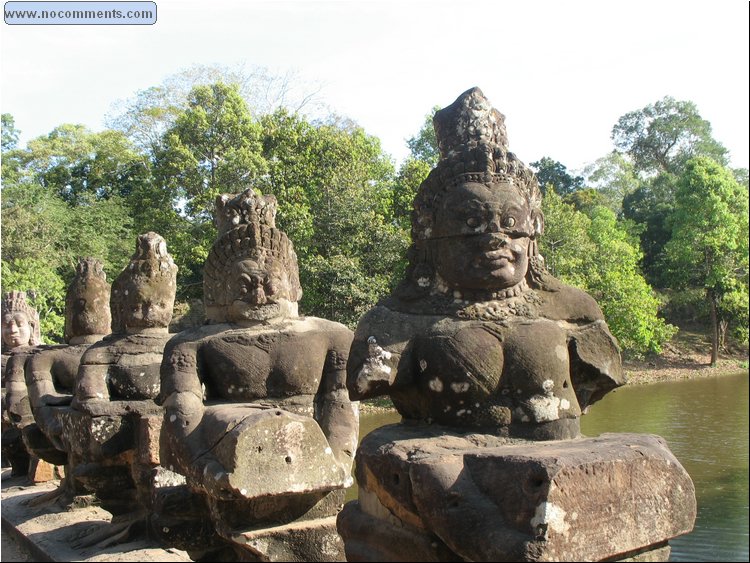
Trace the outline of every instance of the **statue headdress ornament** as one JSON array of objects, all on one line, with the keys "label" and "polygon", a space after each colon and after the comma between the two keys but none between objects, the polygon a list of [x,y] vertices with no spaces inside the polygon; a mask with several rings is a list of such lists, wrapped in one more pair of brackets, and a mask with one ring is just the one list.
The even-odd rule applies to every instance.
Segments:
[{"label": "statue headdress ornament", "polygon": [[433,119],[441,159],[421,185],[414,202],[414,214],[412,222],[412,234],[414,242],[429,239],[436,209],[444,194],[456,185],[467,182],[512,185],[527,201],[532,212],[541,208],[541,193],[537,179],[532,170],[509,151],[504,115],[493,107],[479,88],[475,87],[461,94],[453,104],[437,112]]},{"label": "statue headdress ornament", "polygon": [[[177,267],[167,249],[166,240],[155,232],[149,232],[138,236],[136,250],[129,263],[112,284],[110,305],[112,317],[112,333],[121,333],[125,331],[125,309],[133,299],[133,295],[139,290],[149,288],[149,292],[154,294],[159,293],[163,300],[170,303],[170,309],[175,302]],[[164,327],[168,326],[168,319]]]},{"label": "statue headdress ornament", "polygon": [[[26,300],[26,292],[13,290],[15,291],[6,292],[3,296],[2,303],[2,313],[3,317],[7,314],[13,314],[20,312],[26,315],[31,329],[30,339],[27,345],[35,346],[41,344],[41,335],[39,313]],[[30,296],[35,295],[30,292]]]},{"label": "statue headdress ornament", "polygon": [[232,298],[228,286],[228,277],[232,264],[245,259],[255,260],[263,268],[268,258],[273,258],[276,267],[283,271],[285,277],[273,297],[295,302],[301,298],[302,292],[299,280],[297,257],[291,242],[285,233],[277,228],[275,224],[277,201],[273,195],[259,195],[249,188],[237,195],[223,194],[216,198],[216,218],[218,237],[211,248],[204,267],[204,302],[208,321],[223,322],[222,309],[228,306]]},{"label": "statue headdress ornament", "polygon": [[69,287],[66,295],[65,322],[65,340],[69,342],[73,338],[78,336],[105,335],[110,332],[111,323],[110,302],[110,286],[107,282],[102,263],[97,259],[90,257],[81,257],[78,262],[74,278]]}]

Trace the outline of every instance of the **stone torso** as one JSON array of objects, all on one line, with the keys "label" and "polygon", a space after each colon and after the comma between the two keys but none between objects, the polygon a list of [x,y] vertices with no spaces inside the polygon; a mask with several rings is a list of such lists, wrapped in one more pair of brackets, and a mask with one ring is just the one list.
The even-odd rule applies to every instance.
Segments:
[{"label": "stone torso", "polygon": [[171,335],[165,333],[161,334],[135,334],[111,336],[91,346],[82,357],[79,372],[79,379],[85,379],[89,371],[104,372],[110,400],[144,400],[153,399],[159,394],[160,382],[159,369],[164,348]]},{"label": "stone torso", "polygon": [[227,328],[217,334],[204,337],[198,344],[198,368],[208,402],[248,402],[304,396],[312,397],[318,392],[329,352],[337,336],[350,339],[343,326],[321,319],[290,320],[277,327],[238,328],[233,325],[216,325],[216,329]]},{"label": "stone torso", "polygon": [[[458,306],[449,314],[431,315],[398,311],[399,303],[392,299],[371,310],[360,323],[352,350],[348,369],[350,390],[354,386],[355,398],[365,398],[388,392],[400,413],[406,418],[457,427],[483,429],[504,435],[525,436],[529,433],[545,439],[578,436],[578,419],[596,391],[622,379],[618,370],[607,374],[607,363],[616,364],[619,352],[601,317],[601,313],[590,298],[579,291],[559,284],[554,291],[531,290],[509,299]],[[577,315],[573,315],[566,304],[575,300]]]}]

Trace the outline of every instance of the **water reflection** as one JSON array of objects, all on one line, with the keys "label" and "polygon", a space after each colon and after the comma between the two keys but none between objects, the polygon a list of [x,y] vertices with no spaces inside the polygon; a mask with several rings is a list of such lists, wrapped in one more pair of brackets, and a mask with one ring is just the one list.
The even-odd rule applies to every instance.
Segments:
[{"label": "water reflection", "polygon": [[[742,372],[737,375],[627,387],[616,390],[594,406],[582,420],[582,430],[586,436],[596,436],[604,432],[630,432],[658,434],[667,440],[671,450],[684,466],[695,483],[698,506],[696,525],[693,532],[672,541],[672,561],[748,561],[749,518],[748,485],[748,372]],[[361,437],[382,425],[398,422],[399,415],[389,412],[362,415]],[[347,501],[356,498],[356,490],[349,490]]]}]

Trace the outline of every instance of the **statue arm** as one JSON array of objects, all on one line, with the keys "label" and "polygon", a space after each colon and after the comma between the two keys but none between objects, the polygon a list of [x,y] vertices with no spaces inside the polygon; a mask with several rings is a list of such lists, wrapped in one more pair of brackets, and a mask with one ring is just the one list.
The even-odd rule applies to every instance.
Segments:
[{"label": "statue arm", "polygon": [[113,360],[109,342],[102,341],[89,347],[81,357],[76,376],[74,398],[71,404],[73,408],[86,412],[93,416],[100,415],[99,411],[106,408],[110,398],[110,393],[107,381],[109,368]]},{"label": "statue arm", "polygon": [[353,461],[358,441],[359,413],[358,403],[350,401],[346,383],[347,378],[346,371],[347,360],[352,338],[351,332],[343,332],[336,334],[333,344],[326,357],[323,374],[315,405],[316,418],[328,441],[338,463],[350,471]]},{"label": "statue arm", "polygon": [[56,390],[52,372],[55,362],[55,351],[49,351],[35,355],[28,360],[25,367],[25,377],[32,408],[35,410],[47,406],[62,406],[70,404],[72,398],[72,394],[60,393]]},{"label": "statue arm", "polygon": [[20,423],[25,418],[31,416],[28,400],[28,392],[25,379],[24,370],[24,366],[28,358],[28,354],[21,354],[17,353],[10,356],[6,365],[5,382],[6,392],[5,407],[11,420],[15,423]]},{"label": "statue arm", "polygon": [[161,435],[161,451],[162,465],[173,466],[176,471],[188,477],[189,482],[200,486],[211,495],[223,498],[233,498],[229,493],[228,476],[224,467],[210,452],[210,444],[206,444],[203,438],[201,423],[205,409],[203,401],[203,390],[199,373],[200,366],[199,342],[178,342],[173,345],[169,343],[166,347],[161,367],[161,389],[158,401],[164,407],[164,422]]},{"label": "statue arm", "polygon": [[604,320],[597,320],[572,331],[569,336],[569,344],[571,367],[571,381],[582,411],[592,404],[600,399],[611,390],[624,384],[626,380],[621,363],[620,349],[615,339],[610,332]]},{"label": "statue arm", "polygon": [[52,442],[59,449],[64,449],[60,437],[62,433],[62,426],[60,422],[54,415],[52,407],[70,404],[73,395],[58,393],[55,388],[52,373],[54,362],[54,351],[47,351],[33,356],[26,362],[25,375],[30,401],[34,417],[41,430]]}]

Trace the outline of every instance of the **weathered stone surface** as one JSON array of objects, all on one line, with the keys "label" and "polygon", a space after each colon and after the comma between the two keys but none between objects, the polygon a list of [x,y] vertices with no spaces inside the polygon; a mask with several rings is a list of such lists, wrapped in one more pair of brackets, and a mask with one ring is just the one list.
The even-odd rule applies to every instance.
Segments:
[{"label": "weathered stone surface", "polygon": [[[204,299],[208,325],[178,334],[166,346],[161,371],[161,401],[165,408],[161,458],[163,464],[186,476],[189,488],[204,496],[207,513],[230,551],[240,550],[242,560],[291,557],[318,558],[331,551],[331,518],[343,505],[343,488],[351,485],[351,468],[357,440],[358,405],[348,399],[345,369],[352,333],[343,325],[322,319],[297,317],[297,300],[301,295],[296,256],[287,235],[275,227],[276,199],[249,191],[217,198],[218,237],[209,254],[205,267]],[[199,523],[191,524],[161,508],[160,519],[177,521],[182,529],[201,530]],[[197,557],[210,556],[191,545],[189,551]],[[323,519],[326,523],[322,528],[309,523]],[[186,542],[183,534],[175,534],[177,541]],[[246,532],[256,547],[244,540]],[[260,544],[270,546],[266,555]]]},{"label": "weathered stone surface", "polygon": [[279,409],[264,410],[241,408],[231,410],[221,409],[215,413],[209,408],[204,415],[204,424],[218,426],[218,434],[224,433],[223,437],[214,447],[213,452],[219,462],[227,469],[229,485],[247,499],[291,493],[321,492],[349,486],[352,481],[348,471],[337,462],[325,436],[316,421],[310,417],[295,415]]},{"label": "weathered stone surface", "polygon": [[503,117],[476,88],[460,96],[455,103],[437,113],[434,120],[442,158],[417,191],[412,220],[412,244],[406,278],[396,290],[362,318],[356,332],[347,369],[349,390],[354,400],[388,394],[404,418],[533,439],[565,439],[578,436],[580,412],[624,381],[618,345],[606,326],[601,310],[590,296],[555,279],[546,270],[536,245],[544,224],[539,186],[534,174],[508,150]]},{"label": "weathered stone surface", "polygon": [[343,554],[343,544],[336,530],[336,517],[332,516],[324,519],[311,520],[256,530],[235,533],[231,535],[231,541],[244,546],[246,550],[255,557],[257,561],[288,561],[292,562],[317,561],[345,561]]},{"label": "weathered stone surface", "polygon": [[111,288],[106,278],[102,263],[94,258],[87,257],[79,259],[76,269],[76,274],[66,293],[65,341],[72,344],[77,344],[85,341],[90,343],[99,340],[102,336],[110,333],[112,319],[110,309]]},{"label": "weathered stone surface", "polygon": [[[433,533],[452,551],[467,560],[552,560],[582,561],[620,558],[645,547],[662,545],[666,540],[691,530],[695,517],[694,489],[690,478],[659,437],[647,435],[622,434],[555,442],[523,442],[473,434],[425,432],[423,428],[394,425],[376,430],[363,440],[358,451],[357,477],[362,491],[359,510],[367,516],[423,535],[423,546]],[[382,547],[359,536],[355,526],[343,523],[342,534],[353,533],[358,545],[373,545],[376,555],[386,557]],[[420,550],[419,557],[426,557],[430,551]]]},{"label": "weathered stone surface", "polygon": [[[139,236],[130,262],[113,283],[110,301],[113,333],[88,347],[81,358],[76,379],[75,394],[70,407],[57,407],[55,415],[61,427],[72,467],[70,472],[99,498],[103,507],[117,516],[129,513],[143,513],[150,505],[155,475],[155,443],[159,438],[151,436],[148,422],[142,423],[140,418],[159,417],[161,410],[154,400],[159,392],[159,368],[164,347],[170,337],[167,331],[175,296],[177,268],[168,252],[164,238],[151,232]],[[154,424],[150,429],[158,431],[159,424]],[[137,530],[139,526],[135,521],[131,529]]]},{"label": "weathered stone surface", "polygon": [[[18,291],[4,293],[2,301],[2,366],[0,370],[0,377],[2,381],[2,454],[3,466],[12,466],[14,476],[28,473],[31,458],[22,439],[22,428],[32,422],[30,409],[23,374],[23,366],[29,353],[37,349],[41,342],[41,336],[38,312],[26,302],[26,292]],[[15,360],[11,361],[11,356],[16,356]]]},{"label": "weathered stone surface", "polygon": [[[419,188],[414,201],[409,267],[402,283],[359,321],[347,364],[347,384],[352,400],[389,394],[405,423],[375,432],[363,440],[356,459],[361,502],[342,513],[338,522],[350,560],[458,560],[484,561],[581,560],[662,556],[665,540],[690,530],[695,516],[694,493],[690,479],[658,438],[627,436],[580,440],[579,418],[586,409],[624,381],[619,349],[596,302],[588,294],[562,283],[547,272],[536,244],[544,229],[540,189],[533,172],[508,150],[504,116],[493,108],[479,89],[470,89],[433,118],[441,159]],[[397,539],[409,538],[405,555],[393,547]]]}]

